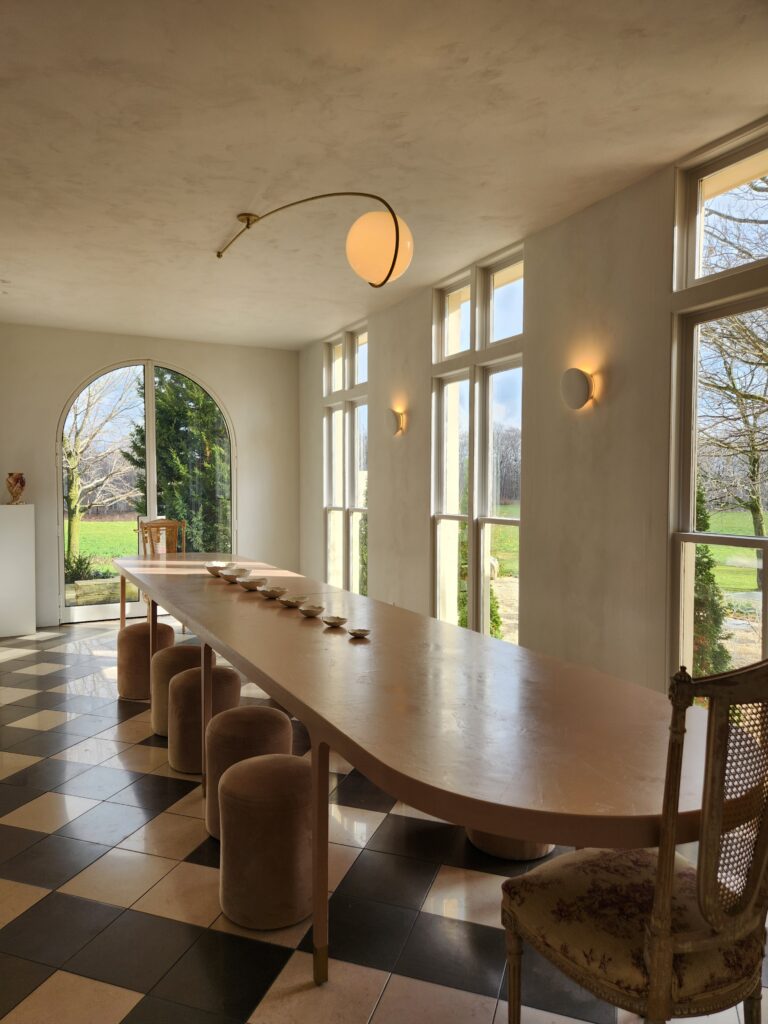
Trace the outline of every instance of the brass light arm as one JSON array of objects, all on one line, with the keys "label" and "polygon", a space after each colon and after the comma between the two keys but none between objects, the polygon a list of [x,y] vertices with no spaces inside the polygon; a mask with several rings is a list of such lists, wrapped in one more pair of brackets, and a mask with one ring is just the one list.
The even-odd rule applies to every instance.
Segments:
[{"label": "brass light arm", "polygon": [[388,282],[394,270],[399,253],[400,243],[400,229],[398,219],[392,206],[382,197],[372,193],[352,191],[343,191],[321,194],[312,196],[285,204],[273,209],[262,215],[251,213],[239,213],[236,219],[244,225],[216,254],[217,258],[222,258],[228,249],[247,231],[256,223],[284,210],[318,200],[340,197],[360,197],[372,199],[383,205],[390,214],[394,225],[395,235],[394,254],[388,271],[382,282],[376,283],[368,282],[372,287],[377,288],[381,287]]}]

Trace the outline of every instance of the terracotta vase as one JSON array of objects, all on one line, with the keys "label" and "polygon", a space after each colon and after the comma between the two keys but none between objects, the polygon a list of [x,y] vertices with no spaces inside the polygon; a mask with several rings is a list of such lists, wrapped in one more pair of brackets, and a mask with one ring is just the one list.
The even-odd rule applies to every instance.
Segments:
[{"label": "terracotta vase", "polygon": [[6,478],[6,485],[10,495],[10,504],[15,505],[22,504],[22,497],[26,484],[25,475],[20,472],[9,472]]}]

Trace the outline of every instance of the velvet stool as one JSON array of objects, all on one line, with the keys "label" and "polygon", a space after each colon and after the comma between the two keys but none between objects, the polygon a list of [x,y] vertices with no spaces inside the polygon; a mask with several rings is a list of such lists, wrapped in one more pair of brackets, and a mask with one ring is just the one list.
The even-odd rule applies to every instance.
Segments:
[{"label": "velvet stool", "polygon": [[274,708],[258,706],[242,706],[221,712],[211,719],[206,732],[206,756],[207,788],[205,806],[205,823],[209,835],[220,838],[220,828],[218,792],[219,781],[224,772],[235,763],[258,755],[277,754],[291,754],[293,733],[290,718],[283,712]]},{"label": "velvet stool", "polygon": [[[168,760],[172,769],[183,773],[200,773],[202,769],[202,746],[201,742],[202,720],[202,668],[185,669],[171,678],[169,690],[168,725]],[[230,667],[217,667],[212,669],[212,715],[238,706],[240,698],[241,682],[239,674]]]},{"label": "velvet stool", "polygon": [[[156,652],[152,659],[150,673],[151,695],[151,723],[153,732],[157,735],[168,736],[168,704],[170,680],[177,674],[187,669],[201,666],[202,652],[200,644],[181,644]],[[215,666],[215,653],[212,657]]]},{"label": "velvet stool", "polygon": [[305,758],[282,754],[270,754],[241,761],[226,769],[219,782],[221,833],[220,903],[223,913],[234,923],[249,929],[264,930],[288,927],[308,917],[312,910],[311,803],[311,766]]},{"label": "velvet stool", "polygon": [[[139,622],[125,626],[119,630],[117,638],[117,677],[118,697],[127,700],[149,700],[151,691],[150,684],[150,659],[149,644],[150,628],[148,622]],[[157,650],[173,647],[175,639],[174,629],[166,623],[157,623]]]}]

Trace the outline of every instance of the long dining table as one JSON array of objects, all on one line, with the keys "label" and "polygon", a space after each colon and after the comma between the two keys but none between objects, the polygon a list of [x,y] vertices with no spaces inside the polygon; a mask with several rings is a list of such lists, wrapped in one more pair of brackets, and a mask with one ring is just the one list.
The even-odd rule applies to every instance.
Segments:
[{"label": "long dining table", "polygon": [[[203,736],[212,710],[211,654],[215,650],[305,725],[311,740],[313,820],[313,916],[314,980],[322,984],[328,977],[328,821],[329,751],[334,750],[391,796],[446,821],[491,834],[538,843],[619,848],[656,846],[659,838],[671,707],[664,693],[363,596],[255,560],[213,553],[115,559],[121,578],[122,622],[128,580],[150,599],[150,651],[155,649],[158,605],[186,624],[201,641]],[[349,626],[371,629],[367,640],[352,639],[349,634],[209,574],[202,563],[217,559],[230,560],[325,607],[326,613],[346,617]],[[678,843],[698,839],[707,713],[696,707],[689,710],[679,806]]]}]

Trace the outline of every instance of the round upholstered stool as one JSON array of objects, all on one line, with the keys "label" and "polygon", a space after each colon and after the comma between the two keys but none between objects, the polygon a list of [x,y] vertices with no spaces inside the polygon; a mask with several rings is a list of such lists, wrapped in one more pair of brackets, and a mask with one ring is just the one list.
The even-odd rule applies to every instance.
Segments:
[{"label": "round upholstered stool", "polygon": [[221,836],[220,902],[222,910],[229,919],[243,927],[260,930],[288,927],[306,918],[312,910],[311,829],[311,767],[306,759],[291,755],[273,754],[242,760],[226,770],[219,781]]},{"label": "round upholstered stool", "polygon": [[218,788],[220,778],[229,767],[245,759],[260,755],[273,754],[290,754],[292,750],[292,728],[290,719],[284,712],[270,707],[254,706],[242,706],[221,712],[211,719],[206,732],[206,759],[207,787],[205,809],[205,822],[208,833],[218,839],[220,832]]},{"label": "round upholstered stool", "polygon": [[[181,644],[156,652],[151,661],[150,679],[151,687],[151,723],[153,732],[157,735],[168,736],[168,700],[170,681],[177,674],[188,669],[201,666],[201,646],[197,644]],[[215,666],[215,655],[211,656]]]},{"label": "round upholstered stool", "polygon": [[[127,700],[148,700],[150,696],[150,661],[149,642],[150,628],[148,622],[140,622],[126,626],[119,630],[117,638],[117,684],[119,698]],[[168,648],[174,644],[175,636],[173,628],[166,623],[157,623],[157,650]]]},{"label": "round upholstered stool", "polygon": [[[168,762],[174,770],[185,773],[200,773],[202,769],[202,754],[201,733],[202,727],[201,668],[191,668],[177,674],[171,679],[169,689],[168,726]],[[239,704],[241,683],[239,674],[233,668],[217,667],[212,670],[212,715],[235,707]]]}]

